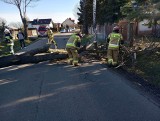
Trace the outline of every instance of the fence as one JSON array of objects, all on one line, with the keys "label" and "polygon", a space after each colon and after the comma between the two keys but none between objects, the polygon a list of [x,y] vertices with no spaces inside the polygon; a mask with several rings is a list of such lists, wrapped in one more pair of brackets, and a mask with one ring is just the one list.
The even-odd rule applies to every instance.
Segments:
[{"label": "fence", "polygon": [[[148,35],[152,35],[156,34],[156,37],[160,37],[160,25],[157,25],[156,28],[152,27],[151,29],[141,31],[140,27],[142,27],[141,23],[137,21],[131,22],[126,21],[128,20],[123,20],[118,23],[118,24],[120,28],[120,32],[123,36],[124,41],[128,42],[126,43],[130,43],[132,42],[134,37],[139,36]],[[116,25],[112,24],[114,25],[107,24],[103,24],[105,25],[97,25],[96,28],[96,38],[97,42],[102,42],[106,41],[106,36],[107,38],[108,34],[112,32],[112,28]],[[89,34],[94,34],[93,29],[93,27],[90,27],[89,30]]]},{"label": "fence", "polygon": [[[96,28],[96,38],[97,42],[105,42],[106,40],[106,38],[110,32],[112,32],[113,25],[109,25],[106,24],[102,25],[97,25]],[[94,34],[93,29],[93,27],[90,27],[89,30],[89,34]]]}]

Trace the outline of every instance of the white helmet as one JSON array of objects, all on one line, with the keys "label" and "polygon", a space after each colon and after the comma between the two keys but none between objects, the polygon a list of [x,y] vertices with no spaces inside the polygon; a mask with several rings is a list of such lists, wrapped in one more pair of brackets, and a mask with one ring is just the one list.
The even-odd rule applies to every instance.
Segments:
[{"label": "white helmet", "polygon": [[50,29],[50,27],[48,26],[46,26],[46,29]]},{"label": "white helmet", "polygon": [[5,33],[10,33],[9,29],[5,29],[4,32]]}]

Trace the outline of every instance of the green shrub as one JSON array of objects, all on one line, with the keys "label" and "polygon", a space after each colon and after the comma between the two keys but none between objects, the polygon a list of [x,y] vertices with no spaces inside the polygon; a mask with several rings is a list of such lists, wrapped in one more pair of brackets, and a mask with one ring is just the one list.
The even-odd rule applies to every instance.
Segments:
[{"label": "green shrub", "polygon": [[84,45],[88,44],[86,43],[91,43],[93,41],[93,37],[95,36],[91,35],[85,35],[82,39],[82,40],[81,44]]}]

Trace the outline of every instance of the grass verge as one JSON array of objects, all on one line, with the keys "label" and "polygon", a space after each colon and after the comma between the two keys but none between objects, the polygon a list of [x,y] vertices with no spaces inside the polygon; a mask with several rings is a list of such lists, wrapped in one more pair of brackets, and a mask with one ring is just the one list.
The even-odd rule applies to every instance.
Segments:
[{"label": "grass verge", "polygon": [[136,70],[134,71],[145,79],[150,83],[151,83],[160,87],[160,48],[159,51],[154,52],[149,54],[150,55],[139,55],[139,57],[137,59]]},{"label": "grass verge", "polygon": [[[9,46],[3,41],[1,42],[0,43],[0,57],[10,55],[9,50]],[[21,49],[19,40],[14,40],[14,51],[16,52],[20,50]],[[28,39],[30,40],[25,40],[25,42],[26,46],[27,46],[37,41],[39,39]]]}]

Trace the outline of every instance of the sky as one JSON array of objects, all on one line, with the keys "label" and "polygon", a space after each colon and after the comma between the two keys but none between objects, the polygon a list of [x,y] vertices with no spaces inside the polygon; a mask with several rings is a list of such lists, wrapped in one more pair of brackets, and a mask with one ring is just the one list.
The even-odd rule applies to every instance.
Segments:
[{"label": "sky", "polygon": [[[43,19],[52,18],[53,22],[57,23],[61,23],[67,19],[68,18],[70,18],[76,21],[74,22],[77,22],[77,17],[76,13],[78,12],[79,2],[81,0],[41,0],[37,2],[35,2],[29,5],[33,5],[32,6],[27,8],[27,16],[31,22],[34,19]],[[2,18],[6,20],[8,24],[12,22],[21,22],[21,20],[18,9],[15,5],[5,3],[1,1],[0,2],[0,18]]]}]

